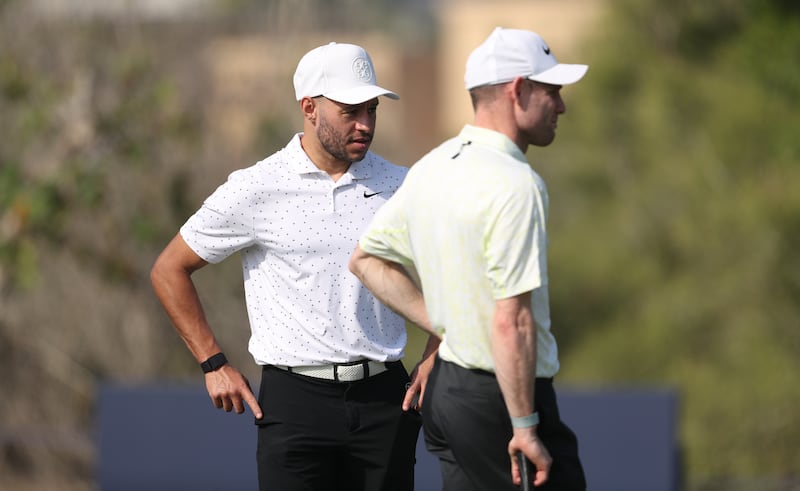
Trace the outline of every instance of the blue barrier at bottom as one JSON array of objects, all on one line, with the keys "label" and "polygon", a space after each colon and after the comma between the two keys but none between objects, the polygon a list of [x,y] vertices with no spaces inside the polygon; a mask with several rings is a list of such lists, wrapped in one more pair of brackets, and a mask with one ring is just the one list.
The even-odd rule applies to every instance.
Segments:
[{"label": "blue barrier at bottom", "polygon": [[589,491],[679,491],[681,483],[680,452],[677,437],[677,396],[672,390],[644,389],[611,389],[584,391],[557,389],[561,419],[578,435],[579,449]]},{"label": "blue barrier at bottom", "polygon": [[[226,414],[213,407],[203,387],[169,386],[109,386],[100,387],[97,406],[98,488],[103,491],[192,489],[196,491],[257,490],[255,455],[256,432],[249,409],[244,415]],[[578,434],[581,455],[590,491],[677,491],[679,486],[679,463],[676,439],[676,397],[673,392],[656,390],[574,391],[558,389],[562,419]],[[424,437],[420,434],[415,472],[416,491],[442,490],[438,462],[424,447]]]},{"label": "blue barrier at bottom", "polygon": [[157,491],[188,489],[200,491],[209,490],[253,490],[258,489],[255,462],[256,433],[252,413],[247,412],[241,415],[226,414],[214,407],[203,386],[194,387],[174,386],[106,386],[99,389],[97,421],[98,457],[97,476],[100,491],[152,490]]}]

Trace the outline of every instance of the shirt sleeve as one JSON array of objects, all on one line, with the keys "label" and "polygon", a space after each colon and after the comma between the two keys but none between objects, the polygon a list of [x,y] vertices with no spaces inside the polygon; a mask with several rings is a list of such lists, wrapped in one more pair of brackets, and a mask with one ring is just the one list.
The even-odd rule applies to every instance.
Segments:
[{"label": "shirt sleeve", "polygon": [[494,200],[490,219],[487,223],[485,255],[487,259],[487,273],[495,299],[507,298],[533,290],[547,284],[547,250],[545,189],[540,189],[535,179],[523,181],[525,185],[513,190],[509,190],[503,195]]},{"label": "shirt sleeve", "polygon": [[230,175],[229,179],[212,193],[205,201],[202,206],[180,229],[180,234],[192,250],[209,263],[218,263],[236,252],[253,244],[255,236],[253,226],[251,195],[247,180],[243,176],[240,170]]}]

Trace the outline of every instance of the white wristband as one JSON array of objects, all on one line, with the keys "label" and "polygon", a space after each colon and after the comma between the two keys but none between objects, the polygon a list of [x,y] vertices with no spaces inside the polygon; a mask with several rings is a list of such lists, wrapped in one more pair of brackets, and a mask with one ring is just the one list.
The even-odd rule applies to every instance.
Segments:
[{"label": "white wristband", "polygon": [[534,412],[529,415],[522,417],[511,417],[512,428],[527,428],[539,425],[539,416],[537,412]]}]

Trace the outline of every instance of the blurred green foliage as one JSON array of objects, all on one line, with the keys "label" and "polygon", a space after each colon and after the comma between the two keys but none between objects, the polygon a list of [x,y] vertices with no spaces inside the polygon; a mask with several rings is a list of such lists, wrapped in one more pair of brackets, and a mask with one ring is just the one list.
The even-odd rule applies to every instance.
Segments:
[{"label": "blurred green foliage", "polygon": [[[176,208],[164,214],[156,197],[178,189],[188,166],[163,165],[191,160],[199,139],[200,111],[177,93],[175,70],[165,70],[169,52],[143,27],[127,27],[96,22],[81,26],[79,35],[70,25],[57,25],[31,20],[39,26],[37,44],[15,35],[16,26],[5,23],[0,55],[0,110],[4,116],[0,125],[6,140],[0,147],[0,270],[0,286],[12,289],[36,287],[34,265],[39,242],[51,243],[91,258],[109,275],[127,278],[140,267],[144,251],[152,255],[152,249],[136,249],[172,234],[176,215],[184,218],[187,206],[177,200],[180,194],[171,195]],[[103,46],[112,56],[96,56],[97,45]]]}]

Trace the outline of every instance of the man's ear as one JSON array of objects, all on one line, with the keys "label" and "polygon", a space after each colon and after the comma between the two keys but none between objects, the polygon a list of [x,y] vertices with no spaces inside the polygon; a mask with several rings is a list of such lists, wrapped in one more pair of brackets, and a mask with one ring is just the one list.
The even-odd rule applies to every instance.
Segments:
[{"label": "man's ear", "polygon": [[529,104],[529,96],[532,89],[531,85],[525,77],[517,77],[507,86],[514,105],[526,110]]},{"label": "man's ear", "polygon": [[511,92],[513,99],[515,104],[520,104],[520,101],[525,99],[527,92],[529,88],[524,77],[516,77],[509,85],[508,87]]},{"label": "man's ear", "polygon": [[316,100],[310,97],[303,97],[300,102],[301,110],[303,114],[304,118],[313,124],[316,122],[317,114],[317,109],[318,105]]}]

